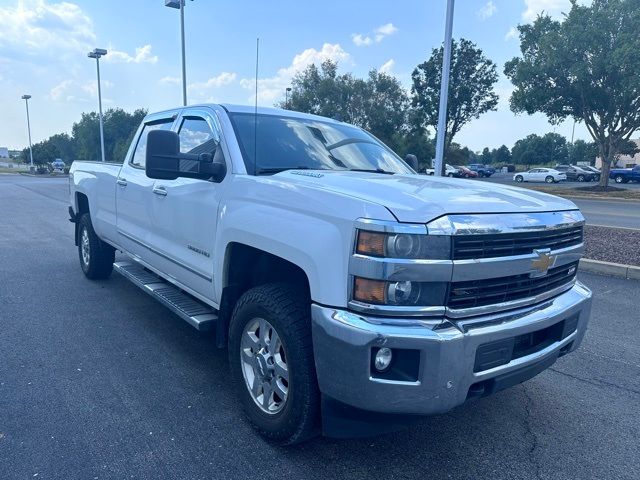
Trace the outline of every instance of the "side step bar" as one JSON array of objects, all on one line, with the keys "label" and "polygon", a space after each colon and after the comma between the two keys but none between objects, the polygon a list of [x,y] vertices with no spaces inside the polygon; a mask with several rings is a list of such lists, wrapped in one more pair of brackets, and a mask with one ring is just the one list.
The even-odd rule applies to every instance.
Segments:
[{"label": "side step bar", "polygon": [[130,262],[115,262],[113,266],[115,271],[122,275],[161,303],[199,331],[208,331],[214,329],[218,318],[216,310],[198,301],[175,286],[137,264]]}]

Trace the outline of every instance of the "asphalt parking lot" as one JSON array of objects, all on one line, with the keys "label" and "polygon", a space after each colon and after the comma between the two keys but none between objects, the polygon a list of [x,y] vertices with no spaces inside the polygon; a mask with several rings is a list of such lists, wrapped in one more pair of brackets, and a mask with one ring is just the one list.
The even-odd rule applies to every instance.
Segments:
[{"label": "asphalt parking lot", "polygon": [[414,426],[406,431],[364,440],[335,440],[323,438],[300,446],[280,449],[265,442],[245,423],[230,387],[225,351],[215,350],[212,335],[199,333],[115,273],[108,281],[90,282],[82,275],[72,237],[73,227],[67,220],[67,180],[0,175],[0,479],[221,479],[236,478],[347,479],[488,478],[497,479],[640,478],[640,314],[636,304],[640,282],[583,274],[580,279],[595,291],[592,321],[583,346],[531,381],[436,417],[417,419]]}]

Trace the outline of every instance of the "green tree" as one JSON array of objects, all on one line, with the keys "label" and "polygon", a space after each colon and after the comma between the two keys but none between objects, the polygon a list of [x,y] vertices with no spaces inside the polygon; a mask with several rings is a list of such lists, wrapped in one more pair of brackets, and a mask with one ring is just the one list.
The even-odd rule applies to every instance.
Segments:
[{"label": "green tree", "polygon": [[510,164],[512,161],[511,151],[509,149],[506,145],[503,145],[497,149],[493,151],[492,157],[495,164],[500,165]]},{"label": "green tree", "polygon": [[[45,140],[32,145],[33,161],[34,165],[42,166],[54,161],[56,159],[61,157],[60,151],[52,141]],[[30,157],[29,148],[22,149],[21,160],[25,163],[30,163]]]},{"label": "green tree", "polygon": [[588,162],[593,164],[598,154],[598,148],[596,144],[579,139],[568,146],[569,155],[568,156],[568,163],[575,165],[580,162]]},{"label": "green tree", "polygon": [[356,79],[349,73],[338,75],[338,64],[327,59],[319,68],[312,64],[293,78],[288,103],[282,102],[278,104],[279,107],[333,118],[359,126],[367,130],[394,149],[400,148],[402,138],[396,134],[405,131],[406,114],[409,101],[405,92],[398,80],[387,74],[373,70],[369,72],[367,79]]},{"label": "green tree", "polygon": [[[445,152],[449,149],[455,136],[467,123],[485,113],[497,108],[498,96],[494,91],[494,87],[498,80],[496,65],[483,54],[482,50],[469,40],[462,39],[458,42],[453,39],[451,58],[450,79],[445,137]],[[412,105],[418,113],[417,126],[425,129],[432,128],[437,132],[442,68],[443,47],[433,50],[428,60],[418,65],[412,73]]]},{"label": "green tree", "polygon": [[511,152],[512,158],[515,163],[524,165],[541,164],[548,164],[552,165],[566,163],[568,159],[568,151],[566,139],[563,136],[556,133],[548,133],[541,137],[536,134],[531,134],[524,138],[517,141],[514,146]]},{"label": "green tree", "polygon": [[[146,109],[137,109],[132,113],[128,113],[119,108],[107,110],[104,114],[105,159],[109,161],[118,162],[122,161],[135,132],[146,114]],[[73,124],[72,132],[76,148],[75,152],[77,159],[86,160],[97,160],[101,159],[99,124],[99,115],[95,112],[83,113],[80,121]]]},{"label": "green tree", "polygon": [[493,160],[493,157],[491,152],[489,148],[485,147],[482,151],[480,158],[481,163],[486,164],[491,164]]},{"label": "green tree", "polygon": [[606,189],[611,163],[623,144],[640,126],[640,14],[640,0],[593,0],[590,6],[583,6],[572,0],[571,9],[562,22],[545,15],[539,17],[531,24],[519,26],[521,55],[506,63],[504,71],[516,88],[510,99],[511,109],[517,113],[544,113],[551,123],[558,123],[568,118],[583,122],[598,147],[603,164],[600,186]]},{"label": "green tree", "polygon": [[47,141],[55,146],[59,152],[60,158],[68,165],[75,160],[75,141],[69,134],[65,133],[60,133],[54,135],[50,137]]}]

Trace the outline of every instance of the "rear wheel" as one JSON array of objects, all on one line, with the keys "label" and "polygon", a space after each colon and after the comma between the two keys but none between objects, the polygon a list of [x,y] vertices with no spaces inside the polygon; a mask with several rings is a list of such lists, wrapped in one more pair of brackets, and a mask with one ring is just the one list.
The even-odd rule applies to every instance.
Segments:
[{"label": "rear wheel", "polygon": [[545,178],[545,182],[548,183],[554,183],[555,181],[553,177],[554,176],[548,176]]},{"label": "rear wheel", "polygon": [[519,175],[518,174],[515,178],[515,181],[519,183],[522,183],[524,180],[523,176]]},{"label": "rear wheel", "polygon": [[585,176],[583,175],[578,175],[577,180],[579,182],[584,182],[585,180]]},{"label": "rear wheel", "polygon": [[453,173],[449,173],[448,172],[447,177],[453,177],[454,176]]},{"label": "rear wheel", "polygon": [[92,279],[104,279],[109,277],[112,271],[115,257],[115,249],[110,245],[102,241],[96,234],[93,228],[90,215],[86,213],[81,216],[78,226],[78,250],[81,267],[86,277]]},{"label": "rear wheel", "polygon": [[282,444],[298,443],[316,435],[319,431],[320,396],[317,384],[311,336],[310,308],[306,294],[291,285],[282,283],[258,286],[248,291],[239,299],[232,316],[229,334],[229,361],[237,393],[244,410],[250,422],[263,436]]},{"label": "rear wheel", "polygon": [[616,175],[614,179],[616,183],[625,183],[625,178],[620,175]]}]

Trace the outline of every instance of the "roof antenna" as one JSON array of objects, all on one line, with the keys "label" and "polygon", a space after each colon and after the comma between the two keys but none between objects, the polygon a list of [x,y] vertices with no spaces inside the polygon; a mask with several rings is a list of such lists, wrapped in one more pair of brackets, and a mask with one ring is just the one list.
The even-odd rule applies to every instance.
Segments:
[{"label": "roof antenna", "polygon": [[255,92],[254,115],[254,175],[257,175],[257,121],[258,99],[258,81],[259,59],[259,36],[256,40],[256,56],[255,79]]}]

